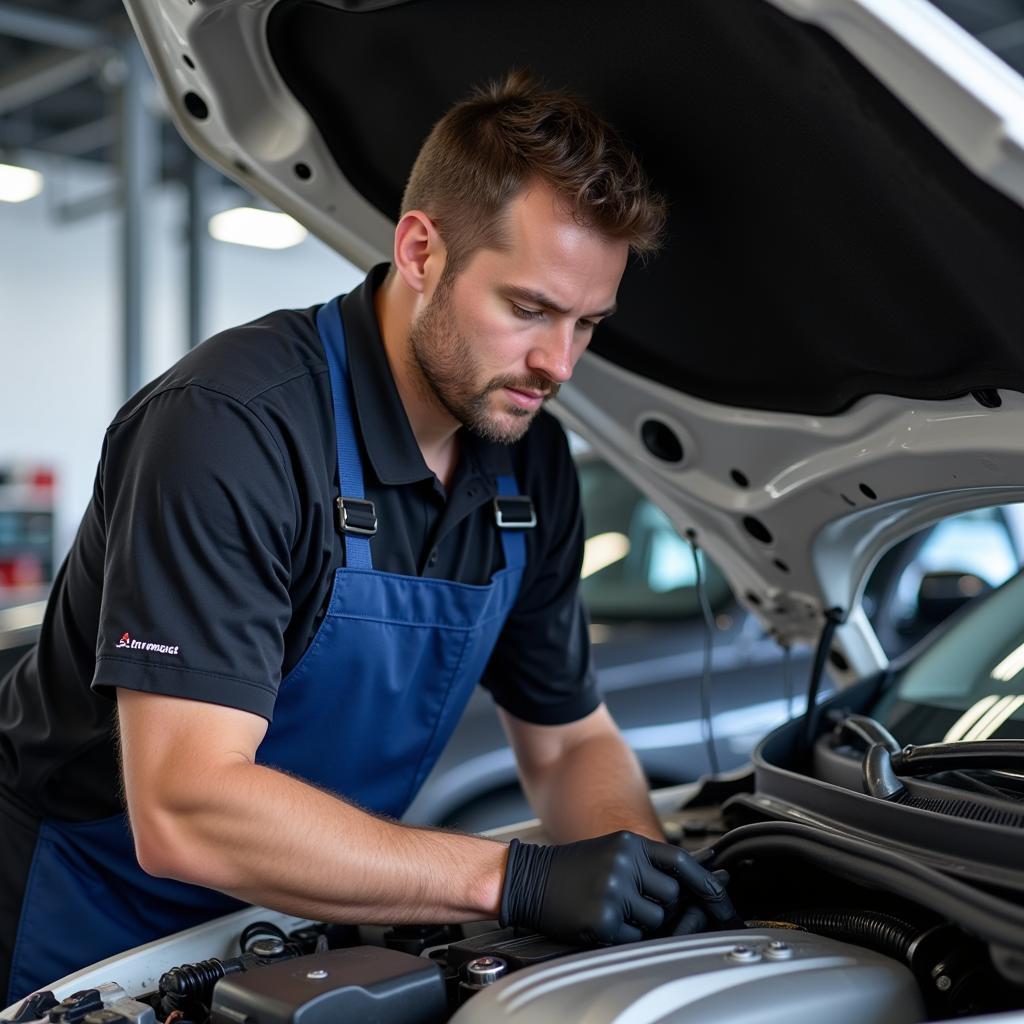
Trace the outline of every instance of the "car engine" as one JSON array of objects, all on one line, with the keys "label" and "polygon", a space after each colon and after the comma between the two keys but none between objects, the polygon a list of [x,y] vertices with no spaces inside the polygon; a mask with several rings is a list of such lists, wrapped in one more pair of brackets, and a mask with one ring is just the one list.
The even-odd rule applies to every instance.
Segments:
[{"label": "car engine", "polygon": [[[395,929],[385,935],[385,945],[329,946],[331,928],[313,928],[283,940],[268,923],[239,958],[177,966],[160,977],[158,990],[131,997],[116,983],[83,990],[60,1001],[44,992],[31,996],[12,1019],[22,1024],[37,1019],[62,1024],[204,1024],[320,1024],[327,1021],[414,1024],[584,1020],[591,1024],[616,1021],[756,1021],[771,1024],[828,1017],[835,1024],[909,1024],[929,1019],[918,984],[910,967],[879,952],[795,929],[765,928],[657,939],[617,947],[572,952],[538,935],[515,934],[511,929],[486,932],[415,955],[407,950],[429,940],[429,929]],[[319,951],[301,952],[316,933]]]},{"label": "car engine", "polygon": [[[475,1024],[487,1021],[585,1021],[589,1024],[693,1021],[777,1024],[828,1019],[831,1024],[914,1024],[1024,1006],[1020,957],[993,955],[993,946],[923,904],[852,881],[842,865],[781,862],[774,844],[778,828],[746,825],[723,835],[721,863],[729,863],[733,896],[747,929],[662,937],[621,946],[583,950],[559,944],[543,936],[481,924],[462,926],[353,927],[310,923],[288,931],[269,920],[251,922],[238,937],[238,955],[167,966],[150,990],[129,992],[117,981],[117,967],[109,966],[110,982],[79,990],[60,1000],[50,992],[35,993],[6,1018],[20,1024],[299,1024],[370,1022],[377,1024]],[[705,812],[685,828],[699,832],[715,827]]]}]

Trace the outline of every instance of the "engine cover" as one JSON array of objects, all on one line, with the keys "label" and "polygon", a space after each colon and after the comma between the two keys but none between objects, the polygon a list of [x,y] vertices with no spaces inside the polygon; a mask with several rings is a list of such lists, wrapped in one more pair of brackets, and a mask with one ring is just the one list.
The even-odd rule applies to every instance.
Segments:
[{"label": "engine cover", "polygon": [[452,1024],[494,1024],[499,1021],[564,1022],[585,1020],[589,1024],[647,1024],[735,1022],[746,1024],[812,1024],[916,1024],[927,1019],[918,985],[909,969],[895,960],[863,948],[790,929],[759,929],[660,939],[578,954],[511,974],[473,996],[452,1018]]}]

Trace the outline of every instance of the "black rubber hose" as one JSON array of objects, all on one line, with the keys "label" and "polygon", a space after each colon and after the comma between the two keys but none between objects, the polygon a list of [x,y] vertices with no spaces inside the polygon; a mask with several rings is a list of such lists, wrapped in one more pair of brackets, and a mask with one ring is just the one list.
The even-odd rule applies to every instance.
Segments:
[{"label": "black rubber hose", "polygon": [[894,915],[881,912],[839,909],[819,910],[787,911],[772,915],[770,920],[747,922],[748,927],[769,927],[776,922],[794,925],[804,931],[867,947],[897,959],[909,962],[911,948],[923,929]]},{"label": "black rubber hose", "polygon": [[187,964],[172,968],[160,977],[158,983],[159,992],[169,1007],[178,1008],[185,1002],[192,1001],[208,1003],[212,995],[214,984],[224,977],[243,971],[260,962],[258,958],[247,954],[223,960],[214,958],[192,964]]},{"label": "black rubber hose", "polygon": [[837,727],[836,731],[841,741],[848,740],[852,738],[857,739],[865,750],[878,743],[882,744],[892,755],[902,750],[900,744],[885,727],[874,719],[866,715],[848,714],[842,720]]},{"label": "black rubber hose", "polygon": [[893,770],[899,775],[923,776],[944,770],[969,768],[1020,771],[1024,768],[1024,741],[1018,740],[989,740],[961,741],[954,743],[937,743],[906,747],[892,757]]},{"label": "black rubber hose", "polygon": [[244,954],[250,951],[250,947],[255,940],[268,937],[280,939],[283,944],[288,944],[288,935],[279,927],[271,922],[261,921],[255,921],[246,926],[239,938],[240,953]]},{"label": "black rubber hose", "polygon": [[865,755],[863,764],[862,777],[864,791],[874,797],[885,800],[897,799],[905,794],[906,789],[893,770],[891,752],[881,743],[874,743]]},{"label": "black rubber hose", "polygon": [[720,774],[711,705],[711,682],[715,625],[713,613],[708,599],[706,583],[706,575],[699,556],[699,548],[691,537],[690,546],[696,577],[696,589],[704,623],[703,644],[703,658],[700,688],[701,720],[709,762],[709,768],[713,779]]},{"label": "black rubber hose", "polygon": [[766,855],[799,860],[814,865],[858,883],[889,892],[916,903],[952,921],[979,938],[1018,951],[1024,951],[1024,909],[982,890],[950,877],[907,856],[861,840],[824,831],[815,827],[786,822],[752,824],[734,829],[716,844],[713,860],[715,868],[726,868],[757,855]]},{"label": "black rubber hose", "polygon": [[841,620],[841,609],[833,608],[825,611],[825,623],[820,636],[813,663],[807,691],[807,699],[803,727],[803,744],[805,751],[810,751],[817,729],[818,716],[817,699],[827,659],[835,632]]},{"label": "black rubber hose", "polygon": [[193,999],[207,997],[212,990],[213,985],[227,974],[224,964],[217,957],[199,963],[182,965],[171,969],[162,975],[159,980],[159,990],[161,995],[172,996],[178,999]]}]

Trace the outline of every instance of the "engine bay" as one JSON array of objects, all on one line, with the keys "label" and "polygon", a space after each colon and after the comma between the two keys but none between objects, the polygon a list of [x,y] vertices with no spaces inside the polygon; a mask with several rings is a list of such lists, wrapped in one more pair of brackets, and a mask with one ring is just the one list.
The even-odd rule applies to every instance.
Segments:
[{"label": "engine bay", "polygon": [[[30,996],[7,1018],[21,1024],[39,1020],[54,1024],[312,1024],[322,1021],[374,1021],[409,1024],[498,1020],[736,1020],[765,1022],[830,1019],[868,1024],[957,1019],[1024,1006],[1021,953],[965,926],[980,908],[963,903],[958,914],[942,913],[939,900],[911,899],[915,881],[883,856],[857,864],[857,854],[819,841],[820,829],[788,823],[762,822],[731,828],[713,808],[684,812],[677,824],[683,844],[717,835],[714,862],[730,872],[730,889],[747,929],[661,937],[622,946],[583,950],[491,923],[391,927],[308,924],[287,930],[270,920],[252,921],[237,934],[237,955],[167,965],[149,990],[134,990],[111,963],[107,982],[78,990],[61,999],[49,991]],[[860,879],[879,866],[889,869],[891,884]],[[793,854],[801,842],[807,846],[803,857]]]},{"label": "engine bay", "polygon": [[[316,923],[252,908],[106,961],[33,995],[0,1016],[17,1024],[316,1024],[353,1021],[404,1024],[467,1024],[497,1020],[616,1022],[679,1021],[791,1022],[829,1020],[834,1024],[913,1024],[1024,1009],[1024,891],[1019,824],[989,813],[995,801],[1019,807],[1012,775],[1006,775],[1000,796],[963,788],[971,766],[962,762],[951,780],[943,751],[891,749],[884,729],[862,713],[870,695],[849,691],[826,707],[812,749],[803,749],[803,722],[790,722],[760,745],[751,771],[704,782],[656,797],[669,839],[726,879],[743,927],[686,934],[658,934],[642,942],[585,949],[491,922],[383,927]],[[924,807],[915,788],[924,785],[946,792],[940,803]],[[896,842],[887,814],[907,819]],[[972,856],[959,858],[956,846],[966,835]],[[507,832],[536,839],[539,825]],[[1021,751],[1003,751],[1011,764]]]}]

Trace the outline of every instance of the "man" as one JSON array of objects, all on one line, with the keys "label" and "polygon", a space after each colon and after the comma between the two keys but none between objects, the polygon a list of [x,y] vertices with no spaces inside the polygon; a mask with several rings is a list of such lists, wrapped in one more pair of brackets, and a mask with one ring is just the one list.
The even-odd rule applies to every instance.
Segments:
[{"label": "man", "polygon": [[[1,959],[9,1002],[85,963],[253,902],[317,920],[374,923],[498,919],[578,942],[620,943],[701,918],[699,902],[721,919],[728,905],[718,881],[662,839],[640,770],[596,694],[577,586],[583,537],[577,484],[564,436],[541,406],[568,380],[596,325],[612,312],[629,251],[653,250],[665,212],[623,143],[582,104],[516,75],[454,107],[430,134],[411,174],[395,234],[392,266],[375,268],[356,292],[312,310],[279,312],[211,339],[130,400],[107,431],[91,506],[55,583],[39,645],[0,686]],[[396,824],[434,762],[477,681],[492,691],[515,752],[525,790],[558,846],[513,844]]]}]

